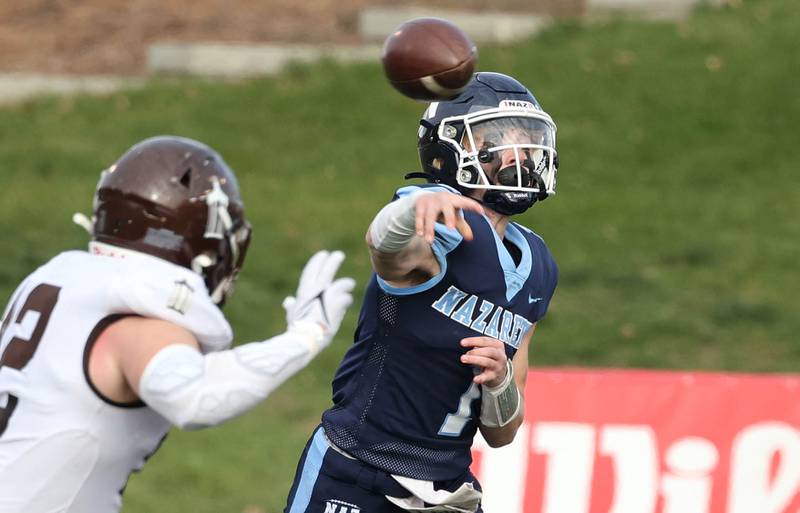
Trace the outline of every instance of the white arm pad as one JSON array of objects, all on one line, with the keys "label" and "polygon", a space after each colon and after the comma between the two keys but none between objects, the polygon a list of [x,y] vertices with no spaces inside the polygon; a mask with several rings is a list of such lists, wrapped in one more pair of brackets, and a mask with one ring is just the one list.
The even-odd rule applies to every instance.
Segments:
[{"label": "white arm pad", "polygon": [[139,397],[150,407],[181,429],[198,429],[216,425],[244,413],[262,401],[281,384],[309,363],[324,346],[322,342],[323,332],[318,324],[298,322],[289,331],[262,342],[255,342],[227,350],[204,355],[194,348],[180,344],[169,345],[157,353],[146,366],[139,383]]},{"label": "white arm pad", "polygon": [[389,203],[378,213],[369,228],[372,247],[378,251],[386,253],[397,253],[407,246],[416,233],[416,211],[415,207],[417,196],[430,192],[423,189]]},{"label": "white arm pad", "polygon": [[488,427],[504,427],[521,413],[521,397],[519,391],[513,378],[513,367],[511,360],[507,360],[507,373],[503,382],[499,385],[495,387],[488,387],[482,384],[482,401],[480,417],[481,424]]}]

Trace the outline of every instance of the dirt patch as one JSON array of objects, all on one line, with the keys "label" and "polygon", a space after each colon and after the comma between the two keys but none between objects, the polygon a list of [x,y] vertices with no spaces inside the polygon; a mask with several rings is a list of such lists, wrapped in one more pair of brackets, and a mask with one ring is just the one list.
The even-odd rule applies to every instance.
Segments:
[{"label": "dirt patch", "polygon": [[[247,42],[358,43],[358,11],[369,5],[413,5],[409,3],[386,0],[73,0],[19,0],[0,3],[0,71],[23,71],[55,73],[144,74],[146,49],[151,43],[163,41],[181,42],[202,41]],[[520,12],[542,12],[565,15],[577,12],[583,0],[494,0],[490,9]],[[438,0],[424,2],[425,7],[483,10],[486,2],[479,0]]]}]

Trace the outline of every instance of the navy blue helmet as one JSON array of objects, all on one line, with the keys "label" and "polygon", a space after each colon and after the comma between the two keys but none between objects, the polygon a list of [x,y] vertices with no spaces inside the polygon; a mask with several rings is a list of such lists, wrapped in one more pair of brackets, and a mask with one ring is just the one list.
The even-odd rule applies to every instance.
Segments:
[{"label": "navy blue helmet", "polygon": [[556,127],[552,119],[542,108],[531,92],[514,78],[498,73],[481,72],[476,74],[465,90],[453,100],[430,103],[420,122],[418,147],[423,173],[411,173],[406,177],[424,177],[430,182],[447,184],[467,195],[471,190],[486,189],[481,202],[503,215],[521,214],[535,203],[555,193],[558,158],[555,147]]}]

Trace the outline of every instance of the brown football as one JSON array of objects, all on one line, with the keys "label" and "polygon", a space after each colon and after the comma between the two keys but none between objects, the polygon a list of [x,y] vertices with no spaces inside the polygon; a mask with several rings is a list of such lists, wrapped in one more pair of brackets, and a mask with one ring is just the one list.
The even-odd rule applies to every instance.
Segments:
[{"label": "brown football", "polygon": [[465,33],[455,25],[445,20],[437,18],[416,18],[402,24],[386,39],[383,49],[382,59],[385,75],[393,87],[410,98],[427,101],[452,99],[460,93],[471,80],[477,59],[477,48]]}]

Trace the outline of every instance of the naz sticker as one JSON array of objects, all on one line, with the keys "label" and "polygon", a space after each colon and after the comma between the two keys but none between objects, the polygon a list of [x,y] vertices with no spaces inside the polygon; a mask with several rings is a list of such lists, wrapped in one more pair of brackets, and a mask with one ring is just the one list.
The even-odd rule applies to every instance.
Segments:
[{"label": "naz sticker", "polygon": [[504,100],[500,102],[499,107],[502,109],[522,109],[539,111],[540,109],[538,106],[531,102],[519,100]]}]

